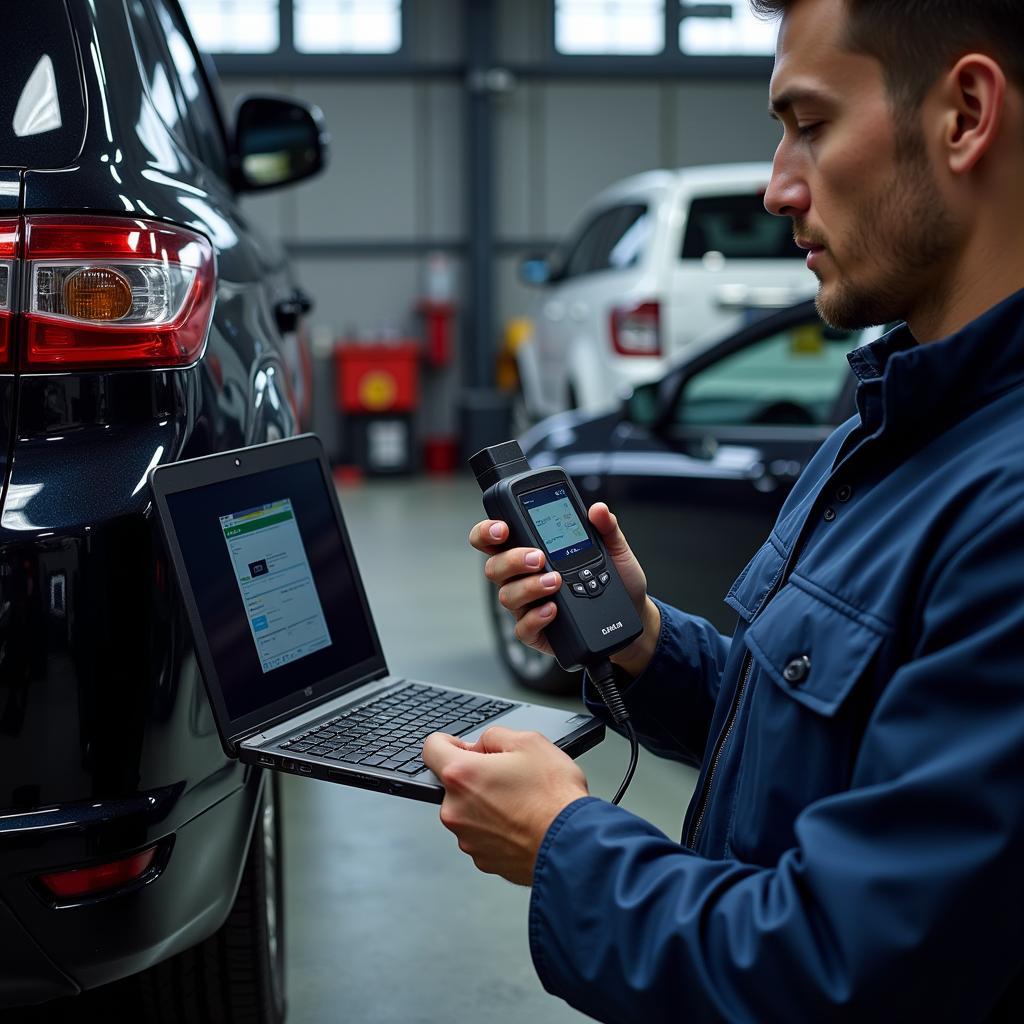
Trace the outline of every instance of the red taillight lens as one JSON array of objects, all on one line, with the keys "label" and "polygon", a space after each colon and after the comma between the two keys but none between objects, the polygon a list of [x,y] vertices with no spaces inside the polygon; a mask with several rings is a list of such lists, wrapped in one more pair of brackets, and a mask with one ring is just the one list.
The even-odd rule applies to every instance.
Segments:
[{"label": "red taillight lens", "polygon": [[40,876],[40,880],[49,892],[61,900],[90,896],[126,885],[139,879],[152,867],[157,850],[156,845],[128,858],[91,867],[49,874]]},{"label": "red taillight lens", "polygon": [[11,352],[11,336],[13,315],[12,308],[13,303],[14,269],[17,255],[19,221],[15,219],[1,219],[0,224],[0,370],[10,366]]},{"label": "red taillight lens", "polygon": [[616,353],[627,356],[661,356],[660,319],[660,305],[656,302],[647,302],[630,307],[614,309],[611,314],[611,338]]},{"label": "red taillight lens", "polygon": [[24,369],[63,370],[76,368],[169,367],[192,364],[203,350],[213,308],[215,271],[212,247],[204,237],[186,229],[146,220],[91,217],[30,216],[26,218],[26,256],[29,281]]}]

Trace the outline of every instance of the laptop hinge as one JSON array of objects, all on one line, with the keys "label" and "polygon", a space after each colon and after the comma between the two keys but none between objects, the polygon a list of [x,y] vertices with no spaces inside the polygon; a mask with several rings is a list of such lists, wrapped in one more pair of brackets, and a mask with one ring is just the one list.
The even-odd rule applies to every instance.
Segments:
[{"label": "laptop hinge", "polygon": [[[339,693],[329,700],[322,700],[312,701],[303,708],[293,709],[281,713],[273,718],[232,737],[231,742],[236,745],[240,745],[250,738],[264,734],[272,730],[281,723],[323,710],[336,699],[346,695]],[[380,681],[388,677],[390,673],[387,668],[383,667],[371,673],[358,684],[346,692]]]}]

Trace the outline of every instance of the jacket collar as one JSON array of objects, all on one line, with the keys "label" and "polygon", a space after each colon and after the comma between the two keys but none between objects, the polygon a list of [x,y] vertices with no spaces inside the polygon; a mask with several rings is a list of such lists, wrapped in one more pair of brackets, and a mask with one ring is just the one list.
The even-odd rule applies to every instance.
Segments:
[{"label": "jacket collar", "polygon": [[856,397],[864,428],[881,434],[911,426],[914,433],[922,431],[933,435],[955,419],[980,406],[996,395],[1024,381],[1024,289],[1016,292],[956,332],[940,340],[919,346],[905,323],[897,327],[876,342],[853,351],[847,358],[861,383]]}]

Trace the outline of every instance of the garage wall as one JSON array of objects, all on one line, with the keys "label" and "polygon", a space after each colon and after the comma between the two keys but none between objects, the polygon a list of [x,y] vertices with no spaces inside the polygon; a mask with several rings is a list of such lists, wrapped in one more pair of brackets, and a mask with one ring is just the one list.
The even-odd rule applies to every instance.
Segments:
[{"label": "garage wall", "polygon": [[[428,77],[226,79],[223,84],[228,104],[244,92],[279,92],[312,101],[323,108],[332,134],[332,162],[326,173],[306,184],[248,201],[248,210],[294,248],[304,278],[315,291],[321,335],[400,333],[417,329],[412,307],[423,288],[424,244],[447,252],[457,281],[461,281],[466,236],[463,85],[450,66],[463,59],[459,0],[409,2],[409,57],[421,67],[437,69]],[[574,79],[528,76],[495,99],[496,229],[500,246],[495,271],[496,340],[506,319],[525,310],[525,296],[514,275],[520,252],[562,235],[589,196],[622,176],[654,167],[771,158],[778,130],[766,115],[767,81]],[[549,59],[548,0],[497,0],[498,64],[521,66]]]}]

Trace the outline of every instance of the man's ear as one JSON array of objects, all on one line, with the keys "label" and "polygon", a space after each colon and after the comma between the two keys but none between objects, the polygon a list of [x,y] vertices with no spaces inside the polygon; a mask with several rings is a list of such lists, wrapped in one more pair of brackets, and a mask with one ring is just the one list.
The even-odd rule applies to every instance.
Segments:
[{"label": "man's ear", "polygon": [[943,96],[945,111],[943,138],[949,168],[955,175],[969,172],[993,145],[998,135],[1002,121],[1007,86],[1005,74],[999,64],[988,55],[972,53],[962,57],[948,73],[944,81]]}]

